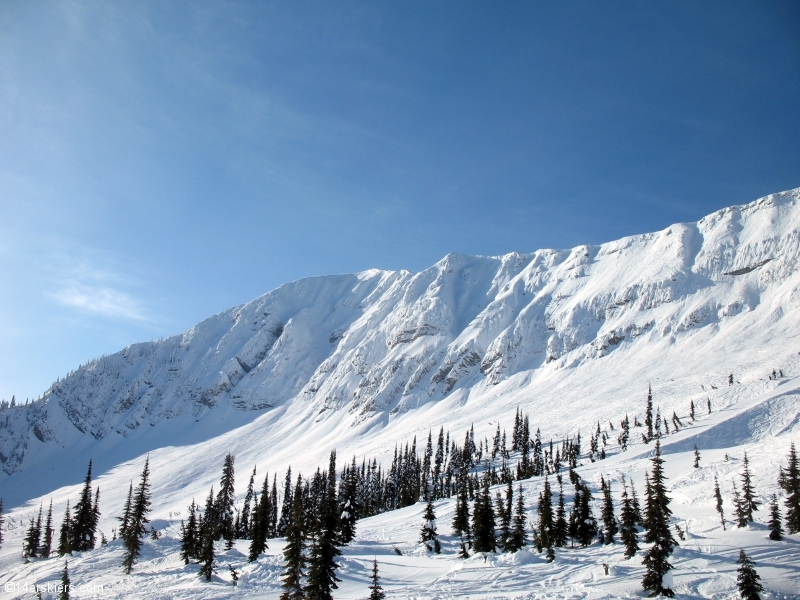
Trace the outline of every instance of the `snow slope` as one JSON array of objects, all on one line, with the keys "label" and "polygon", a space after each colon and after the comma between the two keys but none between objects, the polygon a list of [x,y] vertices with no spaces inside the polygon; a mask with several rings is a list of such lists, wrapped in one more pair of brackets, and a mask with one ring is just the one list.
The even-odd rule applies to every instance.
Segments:
[{"label": "snow slope", "polygon": [[[259,474],[292,468],[309,474],[336,447],[342,460],[357,453],[387,459],[395,446],[443,426],[459,439],[473,422],[477,439],[493,435],[498,420],[509,429],[517,405],[529,414],[545,440],[575,433],[642,412],[648,383],[663,414],[685,416],[690,399],[700,408],[711,398],[715,413],[664,442],[674,491],[705,545],[683,546],[677,561],[708,579],[708,590],[686,581],[687,592],[700,597],[724,597],[730,590],[731,557],[741,542],[771,557],[763,530],[717,532],[707,483],[714,473],[730,483],[744,448],[759,470],[759,491],[773,489],[778,465],[797,430],[798,412],[794,378],[800,374],[798,306],[800,302],[800,188],[716,212],[700,221],[600,245],[493,257],[448,256],[422,273],[374,271],[296,281],[202,322],[185,334],[129,348],[86,364],[56,383],[34,404],[0,410],[0,489],[12,528],[0,553],[0,572],[10,577],[50,577],[58,568],[53,561],[19,565],[20,523],[51,496],[59,518],[68,497],[74,498],[91,456],[101,488],[102,530],[111,531],[131,479],[137,479],[145,453],[151,452],[156,516],[169,531],[193,497],[201,499],[218,479],[223,455],[234,452],[242,495],[244,474],[257,464]],[[618,566],[626,588],[595,573],[608,548],[575,551],[573,562],[542,565],[538,556],[459,561],[453,557],[390,556],[391,545],[416,539],[420,507],[412,507],[363,521],[356,545],[348,551],[343,597],[358,597],[373,552],[386,557],[387,585],[401,597],[446,597],[471,588],[476,595],[565,595],[624,594],[635,587],[639,564]],[[147,597],[176,597],[178,588],[159,592],[168,579],[193,598],[207,593],[176,559],[175,541],[167,538],[149,546]],[[117,568],[119,549],[111,545],[75,559],[78,576],[109,582],[124,579]],[[614,469],[643,477],[648,447],[636,447],[583,469],[588,480]],[[780,560],[799,562],[794,539],[774,559],[773,589],[790,593],[798,572],[780,568]],[[265,560],[246,571],[245,583],[274,592],[278,563]],[[687,467],[694,442],[702,449],[706,465],[698,471]],[[442,521],[448,524],[449,501],[441,501]],[[773,369],[781,369],[785,379],[767,379]],[[530,506],[540,483],[529,483]]]}]

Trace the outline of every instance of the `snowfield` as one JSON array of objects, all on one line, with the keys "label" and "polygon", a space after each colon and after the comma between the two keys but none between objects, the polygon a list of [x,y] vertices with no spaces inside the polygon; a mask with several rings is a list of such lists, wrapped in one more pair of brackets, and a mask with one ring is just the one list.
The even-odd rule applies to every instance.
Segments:
[{"label": "snowfield", "polygon": [[[229,451],[236,457],[237,495],[240,502],[252,467],[281,481],[287,467],[310,476],[335,447],[340,467],[353,456],[375,456],[387,467],[396,446],[416,440],[421,451],[429,431],[443,427],[458,444],[472,424],[477,442],[492,438],[498,423],[510,434],[516,407],[529,414],[533,431],[540,428],[543,444],[582,432],[584,453],[577,472],[591,486],[598,518],[600,477],[611,483],[615,501],[620,501],[622,475],[633,480],[641,498],[654,444],[641,443],[642,427],[633,428],[627,452],[616,445],[618,423],[627,415],[643,420],[648,384],[662,416],[676,412],[685,426],[661,439],[674,522],[687,533],[672,557],[675,593],[688,598],[736,598],[736,559],[742,546],[755,563],[769,598],[800,598],[800,533],[770,542],[766,524],[769,503],[792,441],[800,446],[800,188],[720,211],[701,220],[600,245],[493,257],[450,255],[422,273],[376,271],[299,280],[202,322],[183,335],[130,347],[82,366],[59,381],[32,405],[0,408],[0,487],[7,527],[0,555],[2,597],[36,597],[25,585],[58,583],[63,559],[21,559],[22,539],[30,517],[52,500],[57,527],[68,499],[77,499],[88,460],[93,458],[102,514],[99,527],[108,537],[122,511],[130,480],[138,481],[145,455],[151,456],[154,525],[164,534],[160,540],[146,540],[141,561],[130,576],[123,575],[119,540],[68,559],[75,597],[208,598],[247,597],[278,598],[283,540],[270,540],[268,553],[249,565],[245,540],[218,556],[219,573],[210,584],[197,578],[197,565],[184,566],[178,554],[180,521],[193,498],[200,503],[219,480],[223,458]],[[372,559],[378,560],[382,584],[389,598],[641,598],[642,552],[626,561],[620,544],[558,549],[553,564],[533,550],[457,558],[458,540],[450,535],[454,498],[435,502],[443,553],[435,557],[418,543],[424,503],[358,521],[357,535],[340,559],[338,598],[367,598]],[[732,482],[738,483],[746,451],[761,505],[754,524],[740,530],[733,525]],[[591,463],[584,452],[597,423],[609,436],[606,459]],[[544,477],[523,481],[529,525],[536,522],[535,507]],[[729,522],[723,532],[712,496],[715,475],[719,481]],[[231,586],[228,564],[241,573],[238,587]],[[565,501],[570,505],[573,488],[564,476]],[[695,444],[701,453],[700,468],[692,467]],[[697,420],[688,419],[690,400],[696,406]]]}]

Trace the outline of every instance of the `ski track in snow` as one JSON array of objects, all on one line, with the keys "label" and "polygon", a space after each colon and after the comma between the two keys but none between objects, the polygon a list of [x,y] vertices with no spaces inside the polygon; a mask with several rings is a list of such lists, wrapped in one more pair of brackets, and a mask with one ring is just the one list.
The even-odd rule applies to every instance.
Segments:
[{"label": "ski track in snow", "polygon": [[[738,549],[743,546],[756,563],[768,598],[800,598],[800,534],[775,543],[767,539],[767,506],[792,440],[800,446],[800,274],[800,192],[796,190],[718,212],[698,222],[593,247],[486,258],[451,255],[422,274],[378,272],[299,281],[203,322],[185,334],[158,343],[138,344],[87,365],[55,384],[38,405],[0,411],[1,497],[7,498],[5,539],[0,554],[0,585],[58,582],[63,560],[21,561],[21,540],[29,518],[52,498],[57,526],[68,498],[76,500],[89,457],[95,459],[95,485],[101,486],[101,529],[108,536],[125,501],[129,481],[138,480],[145,454],[150,453],[153,488],[153,523],[167,535],[158,541],[147,540],[133,576],[122,575],[119,541],[69,558],[72,584],[103,585],[103,594],[76,592],[73,598],[278,598],[283,540],[275,540],[257,563],[246,564],[247,542],[218,557],[219,572],[211,583],[200,582],[195,565],[184,566],[178,555],[178,525],[193,497],[200,502],[217,482],[226,452],[235,454],[239,502],[253,465],[282,479],[287,466],[310,475],[336,447],[340,466],[352,456],[376,456],[386,467],[395,446],[415,437],[421,451],[429,429],[446,428],[458,444],[473,422],[477,441],[493,436],[498,420],[509,434],[517,405],[541,428],[543,444],[581,430],[585,450],[593,427],[643,414],[648,382],[652,384],[655,404],[668,419],[675,410],[686,426],[661,440],[674,519],[688,534],[672,556],[677,597],[734,599]],[[373,556],[378,560],[382,585],[389,598],[641,598],[642,554],[625,561],[621,544],[559,550],[552,565],[531,550],[459,559],[451,528],[453,499],[435,502],[444,554],[433,557],[418,544],[424,503],[361,520],[357,536],[341,558],[339,598],[366,598]],[[582,465],[577,471],[592,486],[597,517],[600,476],[610,481],[618,503],[623,475],[633,480],[641,497],[653,447],[640,442],[641,428],[632,428],[628,451],[620,453],[611,430],[607,460]],[[750,460],[761,508],[752,527],[723,531],[713,505],[713,479],[718,476],[728,518],[732,518],[731,483],[739,481],[744,451]],[[543,477],[523,482],[530,525]],[[231,587],[227,564],[240,569],[240,586]],[[701,468],[692,468],[694,444],[701,451]],[[0,596],[34,598],[35,594],[0,591]],[[697,421],[688,421],[689,400],[696,404]],[[774,368],[783,370],[784,378],[767,378]]]}]

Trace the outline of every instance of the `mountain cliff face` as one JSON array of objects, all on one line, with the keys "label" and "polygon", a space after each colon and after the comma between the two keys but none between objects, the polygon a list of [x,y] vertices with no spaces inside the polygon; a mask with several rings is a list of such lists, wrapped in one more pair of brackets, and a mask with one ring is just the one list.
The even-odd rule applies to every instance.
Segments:
[{"label": "mountain cliff face", "polygon": [[138,451],[162,446],[164,436],[147,433],[167,423],[175,435],[195,429],[209,432],[222,414],[239,426],[261,415],[300,411],[315,422],[335,416],[350,427],[376,422],[387,424],[403,413],[446,398],[475,394],[488,401],[509,392],[503,382],[535,382],[537,372],[574,372],[616,353],[656,357],[677,341],[693,340],[722,352],[757,355],[771,339],[778,350],[798,332],[797,308],[800,303],[800,189],[768,196],[750,204],[723,209],[694,223],[676,224],[660,232],[630,237],[600,245],[484,258],[452,254],[420,273],[378,271],[306,279],[289,283],[246,304],[211,317],[184,333],[159,342],[140,343],[87,364],[52,385],[40,401],[0,411],[0,460],[5,478],[73,447],[86,448],[102,440],[135,438]]}]

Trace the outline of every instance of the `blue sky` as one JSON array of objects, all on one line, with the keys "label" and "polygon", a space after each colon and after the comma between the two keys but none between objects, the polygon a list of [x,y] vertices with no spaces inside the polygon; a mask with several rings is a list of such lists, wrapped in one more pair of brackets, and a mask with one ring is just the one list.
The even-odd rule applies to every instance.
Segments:
[{"label": "blue sky", "polygon": [[203,318],[297,278],[373,268],[422,270],[449,252],[492,254],[597,243],[697,219],[719,208],[800,185],[800,5],[796,2],[126,2],[34,2],[0,2],[0,398],[39,396],[51,382],[92,357],[185,330]]}]

